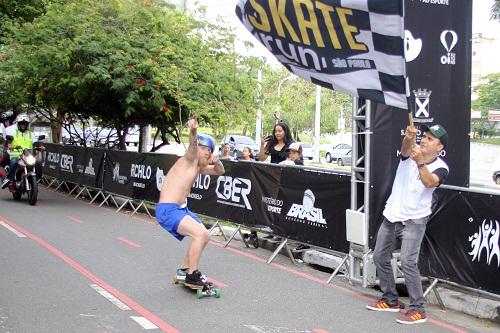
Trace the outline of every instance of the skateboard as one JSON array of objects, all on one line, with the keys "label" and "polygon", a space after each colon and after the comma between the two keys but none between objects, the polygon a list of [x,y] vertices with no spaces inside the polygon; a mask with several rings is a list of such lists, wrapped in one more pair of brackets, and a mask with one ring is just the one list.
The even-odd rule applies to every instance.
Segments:
[{"label": "skateboard", "polygon": [[215,298],[220,298],[221,294],[221,293],[220,289],[215,287],[212,283],[209,283],[201,288],[199,287],[197,288],[186,285],[183,280],[178,280],[176,275],[173,278],[173,283],[176,284],[182,284],[187,288],[192,290],[196,290],[196,296],[199,300],[200,299],[206,296],[215,296]]}]

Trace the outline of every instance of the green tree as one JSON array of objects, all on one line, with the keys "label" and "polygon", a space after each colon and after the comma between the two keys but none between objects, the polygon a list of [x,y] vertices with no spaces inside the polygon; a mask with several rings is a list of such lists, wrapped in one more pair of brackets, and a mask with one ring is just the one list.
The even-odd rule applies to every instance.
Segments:
[{"label": "green tree", "polygon": [[176,140],[180,140],[178,126],[183,124],[189,116],[196,115],[207,123],[216,122],[226,114],[228,125],[235,119],[246,119],[235,116],[256,108],[253,69],[257,67],[257,62],[241,58],[232,49],[234,36],[220,28],[194,19],[161,1],[111,0],[107,1],[83,0],[50,5],[46,14],[30,23],[11,25],[0,55],[0,98],[9,98],[18,105],[28,105],[35,111],[51,120],[55,125],[69,121],[93,118],[103,126],[115,127],[119,133],[122,149],[127,128],[134,124],[144,125],[153,124],[157,126],[164,142],[168,142],[167,134],[173,135]]},{"label": "green tree", "polygon": [[475,120],[472,125],[474,131],[480,133],[480,137],[488,136],[494,134],[494,130],[496,123],[488,121],[488,112],[492,110],[500,110],[500,73],[493,73],[486,76],[483,80],[484,83],[477,85],[473,90],[480,96],[476,100],[472,102],[472,108],[481,112],[481,117],[479,120]]}]

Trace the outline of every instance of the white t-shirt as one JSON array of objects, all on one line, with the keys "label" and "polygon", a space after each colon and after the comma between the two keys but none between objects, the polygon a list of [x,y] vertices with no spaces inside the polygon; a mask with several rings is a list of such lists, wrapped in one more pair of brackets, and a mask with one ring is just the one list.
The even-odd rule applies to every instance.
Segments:
[{"label": "white t-shirt", "polygon": [[[426,188],[420,179],[417,163],[412,158],[401,159],[398,166],[392,189],[391,194],[387,201],[383,214],[390,222],[394,222],[420,219],[431,215],[432,195],[436,188]],[[425,166],[432,173],[438,169],[446,169],[445,176],[447,176],[449,169],[447,165],[440,157]],[[443,180],[440,176],[440,182]],[[442,175],[441,171],[438,175]]]}]

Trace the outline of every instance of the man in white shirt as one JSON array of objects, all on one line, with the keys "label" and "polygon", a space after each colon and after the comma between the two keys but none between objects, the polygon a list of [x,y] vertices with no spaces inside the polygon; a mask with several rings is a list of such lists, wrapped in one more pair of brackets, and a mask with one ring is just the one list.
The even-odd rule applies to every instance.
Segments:
[{"label": "man in white shirt", "polygon": [[419,147],[415,144],[416,130],[413,126],[407,126],[401,149],[401,159],[397,169],[391,193],[383,212],[384,219],[379,229],[373,258],[377,269],[377,274],[383,294],[381,300],[366,306],[369,310],[379,311],[398,312],[402,306],[398,300],[393,270],[391,264],[392,254],[397,239],[401,239],[401,248],[400,257],[406,285],[410,299],[409,310],[403,317],[397,319],[397,323],[406,324],[422,323],[426,321],[422,284],[417,262],[419,255],[421,243],[424,236],[427,222],[431,213],[432,199],[434,190],[447,179],[449,171],[447,164],[438,156],[448,143],[448,134],[442,125],[435,125],[430,127],[422,126],[424,133]]}]

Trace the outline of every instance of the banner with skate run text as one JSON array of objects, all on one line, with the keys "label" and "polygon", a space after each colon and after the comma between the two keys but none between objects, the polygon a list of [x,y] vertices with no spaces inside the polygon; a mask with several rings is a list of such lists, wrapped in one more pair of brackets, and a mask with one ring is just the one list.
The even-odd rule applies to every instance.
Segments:
[{"label": "banner with skate run text", "polygon": [[407,109],[406,87],[405,78],[406,74],[403,39],[404,35],[403,0],[290,0],[286,1],[266,0],[240,0],[236,8],[236,14],[243,24],[253,35],[262,44],[292,73],[318,85],[398,108]]}]

